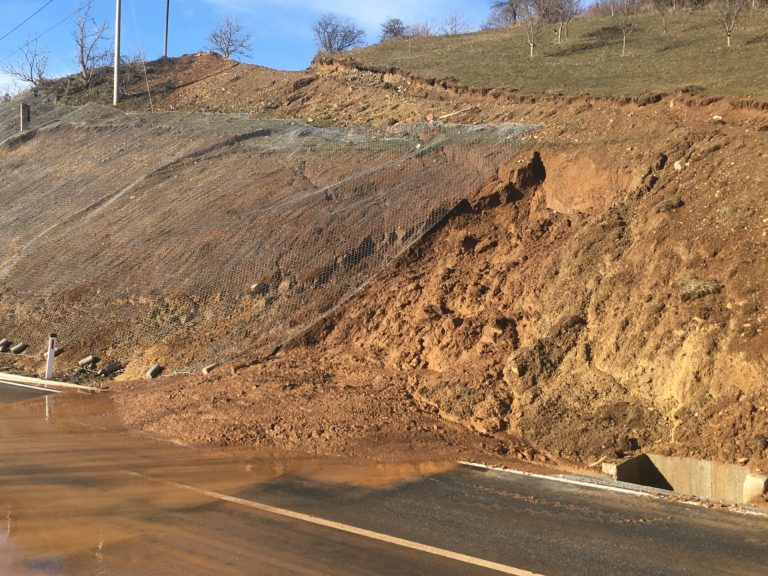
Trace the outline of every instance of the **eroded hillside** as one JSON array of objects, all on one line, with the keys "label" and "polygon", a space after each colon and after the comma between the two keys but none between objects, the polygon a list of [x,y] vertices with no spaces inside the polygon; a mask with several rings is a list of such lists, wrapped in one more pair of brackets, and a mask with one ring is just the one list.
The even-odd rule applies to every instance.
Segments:
[{"label": "eroded hillside", "polygon": [[[466,193],[443,223],[352,299],[291,346],[250,366],[247,357],[208,376],[178,376],[157,382],[125,384],[116,399],[128,423],[185,441],[243,444],[322,453],[401,454],[432,453],[541,460],[565,458],[585,462],[633,450],[651,450],[749,463],[768,469],[768,347],[765,282],[768,277],[768,212],[765,201],[768,178],[768,113],[752,101],[700,100],[686,93],[627,100],[541,96],[471,89],[420,80],[394,70],[359,69],[345,62],[318,62],[310,72],[289,76],[200,56],[181,61],[174,76],[166,76],[167,93],[152,102],[156,109],[248,111],[255,117],[299,117],[313,124],[396,126],[404,122],[483,124],[515,122],[537,126],[523,138],[522,148]],[[148,106],[138,94],[128,106]],[[220,325],[210,335],[231,335]]]}]

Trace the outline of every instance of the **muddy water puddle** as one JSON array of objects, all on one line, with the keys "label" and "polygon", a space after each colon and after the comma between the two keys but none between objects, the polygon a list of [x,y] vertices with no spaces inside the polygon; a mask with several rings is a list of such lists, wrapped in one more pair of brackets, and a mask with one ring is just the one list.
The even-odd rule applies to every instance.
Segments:
[{"label": "muddy water puddle", "polygon": [[[234,496],[289,476],[300,476],[322,483],[381,488],[450,469],[451,464],[438,462],[393,464],[365,463],[336,460],[285,460],[245,451],[203,450],[171,445],[130,433],[119,426],[108,395],[60,394],[0,405],[0,576],[94,574],[147,574],[158,565],[153,553],[169,562],[181,574],[220,573],[215,555],[207,568],[197,565],[194,551],[181,546],[187,527],[196,525],[202,512],[213,503],[201,492],[179,488],[180,484]],[[229,539],[228,530],[235,528],[225,522],[211,529]]]},{"label": "muddy water puddle", "polygon": [[54,392],[37,389],[30,387],[17,385],[0,381],[0,404],[7,404],[35,398],[41,398],[52,394]]}]

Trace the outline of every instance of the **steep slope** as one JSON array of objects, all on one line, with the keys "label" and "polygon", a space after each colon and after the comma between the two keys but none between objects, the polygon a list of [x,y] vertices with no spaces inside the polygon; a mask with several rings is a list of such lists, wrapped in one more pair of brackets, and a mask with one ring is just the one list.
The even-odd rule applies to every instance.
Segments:
[{"label": "steep slope", "polygon": [[[346,304],[271,358],[244,357],[212,374],[124,384],[116,401],[129,424],[183,441],[257,445],[298,451],[375,455],[475,455],[543,461],[562,458],[588,463],[602,456],[642,449],[744,462],[764,470],[768,467],[768,347],[765,281],[768,276],[768,219],[765,188],[768,178],[768,112],[752,100],[700,99],[686,92],[626,99],[535,96],[502,90],[475,90],[444,82],[424,80],[396,70],[364,68],[345,61],[318,61],[310,73],[280,79],[247,96],[238,89],[266,72],[197,55],[187,61],[191,71],[198,62],[219,70],[168,94],[153,106],[246,110],[254,116],[299,116],[311,124],[370,124],[392,126],[408,121],[485,125],[512,121],[536,126],[522,138],[523,149],[484,163],[485,154],[453,155],[465,163],[449,174],[440,169],[412,181],[432,193],[462,179],[464,166],[484,175],[461,189],[449,217]],[[228,319],[208,324],[213,339],[239,337]],[[184,168],[210,185],[242,163],[236,160],[207,180],[192,168]],[[364,239],[354,234],[345,250],[359,248]]]},{"label": "steep slope", "polygon": [[[642,449],[734,461],[748,457],[756,468],[766,467],[768,344],[765,328],[768,228],[765,200],[767,127],[766,113],[721,101],[703,106],[683,95],[644,105],[606,100],[507,103],[507,118],[542,118],[536,132],[527,137],[529,149],[497,172],[497,177],[456,211],[447,223],[292,350],[271,361],[216,378],[213,389],[241,388],[247,429],[258,430],[247,442],[335,451],[312,439],[312,424],[301,413],[281,424],[311,439],[289,442],[258,417],[255,402],[267,402],[260,384],[281,380],[286,367],[310,363],[318,369],[306,401],[311,409],[317,395],[334,397],[342,383],[379,373],[400,375],[388,383],[426,412],[483,433],[494,456],[534,457],[517,448],[520,437],[533,442],[541,453],[589,462],[602,456]],[[179,422],[208,404],[195,383],[174,383],[172,420],[129,393],[126,404],[141,403],[142,426],[176,436],[200,439],[198,425]],[[238,438],[215,423],[222,414],[207,407],[206,439],[229,442]],[[332,421],[367,411],[362,403],[323,414]],[[169,406],[163,392],[150,392],[151,404]],[[300,379],[287,376],[297,394],[307,387]],[[409,431],[389,431],[393,436],[409,438]]]}]

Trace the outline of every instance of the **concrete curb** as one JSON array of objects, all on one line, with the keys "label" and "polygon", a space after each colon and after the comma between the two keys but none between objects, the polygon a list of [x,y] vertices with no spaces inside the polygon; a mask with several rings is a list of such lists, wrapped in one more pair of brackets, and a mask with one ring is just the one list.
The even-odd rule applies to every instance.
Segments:
[{"label": "concrete curb", "polygon": [[40,389],[59,388],[79,390],[84,392],[101,393],[103,389],[64,382],[48,380],[37,378],[22,376],[14,374],[0,373],[0,380],[13,384],[25,384]]},{"label": "concrete curb", "polygon": [[466,461],[458,461],[459,465],[472,468],[545,480],[633,496],[665,500],[672,500],[684,505],[708,508],[710,504],[721,505],[725,511],[751,516],[768,518],[768,512],[752,506],[736,504],[728,502],[697,498],[671,491],[632,484],[614,480],[610,478],[594,478],[586,476],[554,474],[550,475],[522,471],[508,468],[504,468]]}]

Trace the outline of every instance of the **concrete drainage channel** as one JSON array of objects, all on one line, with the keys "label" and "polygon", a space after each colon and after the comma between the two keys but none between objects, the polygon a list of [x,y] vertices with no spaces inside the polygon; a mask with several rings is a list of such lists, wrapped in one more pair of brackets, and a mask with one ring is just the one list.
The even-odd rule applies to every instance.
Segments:
[{"label": "concrete drainage channel", "polygon": [[692,458],[674,457],[650,454],[643,454],[614,462],[602,463],[602,471],[617,481],[676,492],[680,494],[741,505],[748,504],[768,492],[768,476],[751,472],[749,467]]}]

